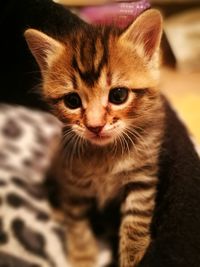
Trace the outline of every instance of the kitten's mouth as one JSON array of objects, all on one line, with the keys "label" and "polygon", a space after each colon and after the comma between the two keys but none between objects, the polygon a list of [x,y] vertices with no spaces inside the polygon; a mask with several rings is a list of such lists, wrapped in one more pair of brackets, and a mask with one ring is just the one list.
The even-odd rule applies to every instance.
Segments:
[{"label": "kitten's mouth", "polygon": [[86,138],[92,143],[96,145],[103,146],[108,144],[111,143],[113,138],[110,135],[106,134],[97,134],[99,135],[93,134],[95,135],[91,135]]}]

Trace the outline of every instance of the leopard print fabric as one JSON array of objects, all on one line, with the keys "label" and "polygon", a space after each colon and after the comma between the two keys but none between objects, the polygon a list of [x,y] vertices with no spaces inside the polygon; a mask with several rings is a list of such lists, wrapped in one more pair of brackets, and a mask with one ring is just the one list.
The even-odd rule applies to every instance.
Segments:
[{"label": "leopard print fabric", "polygon": [[[35,111],[19,106],[12,106],[0,104],[0,267],[71,267],[66,257],[66,240],[64,240],[64,227],[60,220],[56,220],[57,216],[54,216],[54,211],[48,202],[47,193],[44,185],[45,175],[50,165],[57,146],[60,141],[61,131],[62,128],[60,122],[50,114],[43,112]],[[111,257],[110,251],[101,244],[101,250],[97,267],[107,266]]]},{"label": "leopard print fabric", "polygon": [[51,207],[47,200],[45,189],[43,185],[45,174],[48,168],[60,136],[61,128],[60,123],[53,117],[49,114],[30,110],[22,107],[13,107],[5,105],[0,105],[0,266],[13,267],[69,267],[65,254],[62,225],[53,218]]}]

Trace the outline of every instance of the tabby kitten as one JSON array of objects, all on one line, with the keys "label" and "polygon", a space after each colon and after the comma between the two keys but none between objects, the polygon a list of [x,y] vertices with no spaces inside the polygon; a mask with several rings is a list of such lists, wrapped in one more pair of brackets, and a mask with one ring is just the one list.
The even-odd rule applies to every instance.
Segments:
[{"label": "tabby kitten", "polygon": [[118,30],[113,27],[98,27],[85,24],[81,27],[76,29],[62,42],[34,29],[28,29],[25,33],[26,40],[41,69],[43,80],[43,87],[42,94],[64,125],[65,166],[62,174],[59,178],[63,207],[66,215],[67,231],[67,247],[72,266],[79,267],[91,267],[97,265],[98,244],[90,225],[89,213],[95,201],[99,212],[103,211],[109,202],[116,200],[120,203],[120,216],[119,237],[119,267],[136,267],[143,257],[151,242],[150,228],[155,205],[156,192],[158,179],[158,160],[164,129],[164,119],[165,115],[163,99],[157,87],[159,80],[159,49],[162,32],[162,18],[159,12],[152,9],[139,16],[135,22],[123,31]]}]

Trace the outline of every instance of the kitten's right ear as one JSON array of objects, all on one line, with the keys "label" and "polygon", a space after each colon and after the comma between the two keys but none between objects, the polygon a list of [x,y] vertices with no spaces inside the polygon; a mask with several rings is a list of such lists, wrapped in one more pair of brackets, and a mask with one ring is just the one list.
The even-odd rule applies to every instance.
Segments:
[{"label": "kitten's right ear", "polygon": [[161,14],[158,10],[153,9],[149,9],[140,15],[122,34],[120,38],[121,42],[128,42],[132,43],[136,47],[140,48],[140,52],[141,50],[143,51],[143,55],[147,57],[149,59],[151,59],[160,46],[161,37],[162,33],[162,26],[163,22]]},{"label": "kitten's right ear", "polygon": [[63,51],[64,47],[60,42],[37,30],[33,29],[29,29],[25,31],[24,35],[30,49],[32,53],[40,67],[41,71],[43,72],[47,70],[53,58],[57,55],[62,51]]}]

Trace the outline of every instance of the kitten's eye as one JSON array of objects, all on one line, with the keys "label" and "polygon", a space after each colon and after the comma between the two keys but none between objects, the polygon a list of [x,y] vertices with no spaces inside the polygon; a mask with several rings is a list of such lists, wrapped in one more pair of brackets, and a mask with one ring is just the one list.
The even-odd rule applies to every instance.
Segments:
[{"label": "kitten's eye", "polygon": [[128,90],[129,89],[121,87],[123,88],[115,88],[110,90],[109,97],[109,102],[114,103],[112,104],[118,105],[122,104],[127,101],[128,95]]},{"label": "kitten's eye", "polygon": [[82,105],[81,99],[79,95],[76,93],[71,93],[67,94],[64,98],[64,103],[68,108],[72,109],[76,109],[81,107]]}]

